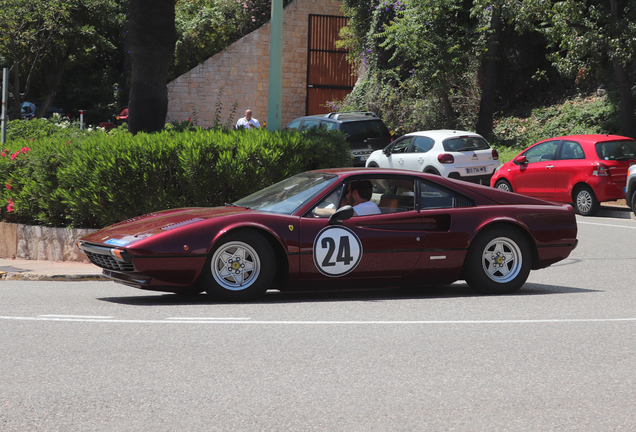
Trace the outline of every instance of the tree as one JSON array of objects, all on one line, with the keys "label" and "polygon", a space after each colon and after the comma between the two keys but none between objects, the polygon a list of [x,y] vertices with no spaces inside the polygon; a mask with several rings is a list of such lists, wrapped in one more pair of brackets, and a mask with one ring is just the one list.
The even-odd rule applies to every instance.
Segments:
[{"label": "tree", "polygon": [[132,75],[129,108],[129,129],[133,134],[141,131],[150,132],[159,131],[164,127],[168,104],[167,91],[167,78],[172,56],[174,52],[176,39],[175,18],[175,0],[130,0],[129,9],[129,46],[132,63]]},{"label": "tree", "polygon": [[612,72],[615,79],[620,97],[620,113],[622,134],[636,139],[636,117],[634,113],[634,105],[629,76],[629,70],[634,64],[636,49],[636,0],[568,0],[551,2],[546,9],[546,0],[532,0],[538,14],[545,19],[542,30],[557,49],[549,56],[553,63],[562,73],[580,80],[592,74],[602,81],[608,70]]},{"label": "tree", "polygon": [[0,0],[2,5],[0,17],[0,55],[6,58],[9,65],[9,74],[10,78],[8,87],[11,104],[10,118],[16,119],[21,117],[21,106],[25,96],[29,94],[32,80],[43,57],[47,55],[52,46],[54,40],[59,34],[65,20],[68,15],[68,2],[64,0],[37,1],[29,0]]}]

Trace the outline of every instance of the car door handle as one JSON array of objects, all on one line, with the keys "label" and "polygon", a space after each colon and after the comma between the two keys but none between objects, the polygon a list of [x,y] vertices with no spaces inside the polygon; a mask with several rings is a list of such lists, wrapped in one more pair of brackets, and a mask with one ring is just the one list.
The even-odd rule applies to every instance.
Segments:
[{"label": "car door handle", "polygon": [[418,160],[419,163],[423,163],[423,159],[421,156]]},{"label": "car door handle", "polygon": [[401,157],[399,160],[400,165],[401,164],[403,163],[403,159]]},{"label": "car door handle", "polygon": [[549,170],[554,168],[554,166],[553,165],[550,165],[546,166],[546,169],[550,169]]}]

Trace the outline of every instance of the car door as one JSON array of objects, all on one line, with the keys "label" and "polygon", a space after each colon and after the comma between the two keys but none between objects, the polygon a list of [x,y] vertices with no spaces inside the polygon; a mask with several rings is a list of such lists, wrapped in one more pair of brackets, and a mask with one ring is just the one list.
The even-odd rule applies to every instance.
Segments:
[{"label": "car door", "polygon": [[590,166],[589,161],[586,164],[586,158],[585,153],[580,143],[568,140],[563,140],[560,148],[558,160],[555,161],[555,197],[561,201],[569,202],[571,199],[572,186],[587,172],[585,168]]},{"label": "car door", "polygon": [[403,164],[405,169],[423,172],[424,167],[428,165],[428,152],[433,146],[434,140],[430,138],[422,136],[416,136],[412,141],[407,151],[403,156]]},{"label": "car door", "polygon": [[[384,176],[378,177],[364,177],[373,183],[374,192],[371,201],[377,203],[383,213],[363,216],[354,216],[335,225],[330,225],[326,217],[317,217],[311,212],[300,219],[300,280],[311,281],[329,280],[329,284],[356,284],[356,282],[390,278],[399,279],[408,274],[419,260],[425,238],[421,231],[421,217],[415,208],[415,178],[406,177]],[[326,197],[325,202],[338,202],[331,197]],[[323,208],[334,205],[318,204],[317,208]]]},{"label": "car door", "polygon": [[542,198],[552,198],[555,194],[555,160],[560,140],[542,142],[530,148],[522,154],[526,156],[527,162],[520,165],[515,165],[514,170],[511,171],[511,176],[513,191],[522,194]]},{"label": "car door", "polygon": [[418,187],[418,205],[422,222],[422,233],[425,237],[424,249],[415,269],[410,273],[410,277],[430,283],[445,283],[459,279],[471,233],[467,228],[471,226],[471,212],[465,210],[474,206],[473,200],[457,192],[426,179],[420,179]]},{"label": "car door", "polygon": [[405,136],[395,141],[389,148],[390,153],[387,157],[386,166],[381,166],[384,168],[388,168],[405,169],[405,157],[408,150],[414,137],[410,136]]}]

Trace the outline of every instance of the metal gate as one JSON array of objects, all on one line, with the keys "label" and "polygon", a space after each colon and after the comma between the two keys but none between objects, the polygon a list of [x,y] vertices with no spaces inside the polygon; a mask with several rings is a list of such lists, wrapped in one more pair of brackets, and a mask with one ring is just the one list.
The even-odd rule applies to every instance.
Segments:
[{"label": "metal gate", "polygon": [[329,101],[338,100],[343,100],[346,95],[351,92],[356,81],[357,76],[346,58],[348,50],[341,48],[336,48],[335,42],[339,39],[339,30],[346,25],[348,21],[347,17],[310,14],[308,32],[308,55],[307,80],[306,115],[320,114],[331,112],[330,108],[325,106]]}]

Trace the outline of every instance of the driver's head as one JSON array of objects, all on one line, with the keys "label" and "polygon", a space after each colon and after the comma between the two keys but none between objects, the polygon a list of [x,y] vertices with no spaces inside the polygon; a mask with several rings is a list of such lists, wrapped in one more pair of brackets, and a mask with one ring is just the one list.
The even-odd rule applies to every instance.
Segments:
[{"label": "driver's head", "polygon": [[373,191],[373,183],[369,180],[362,180],[349,183],[347,195],[351,198],[357,193],[360,199],[358,200],[361,202],[369,201],[371,199]]}]

